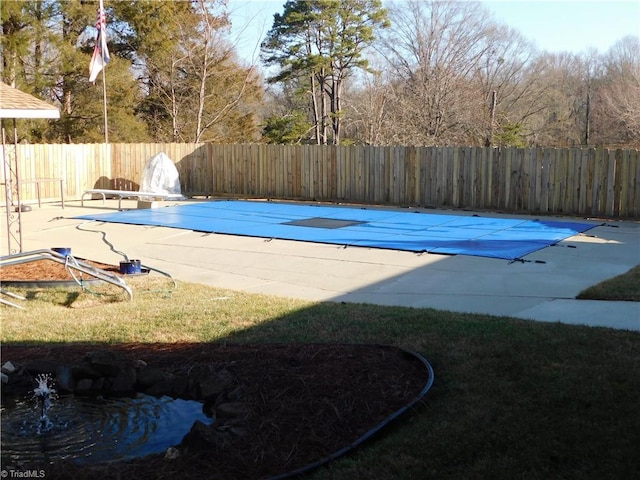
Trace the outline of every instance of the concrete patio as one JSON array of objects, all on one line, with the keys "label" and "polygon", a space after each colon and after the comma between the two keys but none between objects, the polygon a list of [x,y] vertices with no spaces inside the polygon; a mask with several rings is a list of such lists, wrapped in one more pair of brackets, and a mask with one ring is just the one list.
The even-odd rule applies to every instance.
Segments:
[{"label": "concrete patio", "polygon": [[[79,201],[67,201],[64,209],[57,203],[49,203],[22,214],[23,251],[56,247],[70,247],[74,256],[117,265],[123,258],[122,254],[170,274],[178,280],[200,283],[222,288],[317,301],[370,303],[488,314],[540,321],[608,327],[640,331],[640,303],[574,300],[583,289],[625,272],[640,263],[640,222],[587,220],[597,226],[587,232],[528,255],[522,262],[460,255],[450,256],[321,244],[204,233],[163,227],[148,227],[80,220],[72,217],[89,213],[113,211],[117,206],[118,200],[87,200],[82,208]],[[483,216],[530,218],[522,215],[511,216],[482,212]],[[123,208],[136,208],[136,201],[123,201]],[[439,211],[448,214],[471,215],[475,212]],[[0,252],[7,254],[6,230]],[[185,202],[164,202],[169,206]],[[103,241],[104,234],[113,248]],[[434,209],[425,212],[439,214]]]}]

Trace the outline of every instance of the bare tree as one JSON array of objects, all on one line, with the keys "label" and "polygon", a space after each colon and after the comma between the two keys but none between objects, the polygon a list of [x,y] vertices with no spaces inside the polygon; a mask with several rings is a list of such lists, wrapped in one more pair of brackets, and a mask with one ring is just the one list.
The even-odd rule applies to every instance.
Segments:
[{"label": "bare tree", "polygon": [[[389,116],[387,112],[390,96],[387,79],[383,72],[383,68],[376,68],[374,65],[374,69],[363,73],[356,82],[350,82],[345,90],[345,102],[348,106],[345,118],[345,134],[350,140],[368,145],[381,145],[386,144],[390,136]],[[373,62],[379,65],[379,61]]]},{"label": "bare tree", "polygon": [[475,89],[471,80],[478,71],[491,46],[487,41],[487,34],[495,27],[486,9],[476,2],[406,0],[401,3],[390,4],[389,11],[392,26],[384,40],[383,49],[392,77],[390,88],[394,117],[402,132],[396,135],[396,141],[403,143],[411,142],[426,145],[468,143],[470,134],[478,123],[477,113],[482,110],[483,100]]},{"label": "bare tree", "polygon": [[601,144],[633,146],[640,147],[640,38],[628,36],[616,43],[605,56],[603,80],[595,94],[596,103],[594,115],[598,131],[597,142]]},{"label": "bare tree", "polygon": [[266,64],[279,67],[279,72],[268,81],[276,83],[305,78],[318,144],[340,144],[343,110],[342,92],[344,83],[355,70],[367,68],[368,63],[361,53],[374,39],[374,31],[387,26],[386,13],[380,0],[344,0],[340,1],[312,0],[290,0],[284,4],[284,14],[275,14],[273,26],[262,45],[263,58]]},{"label": "bare tree", "polygon": [[[216,136],[211,134],[211,129],[229,115],[232,110],[236,109],[241,101],[249,96],[249,91],[256,95],[255,87],[260,82],[252,67],[244,69],[235,60],[235,48],[227,41],[224,29],[229,25],[226,14],[213,15],[211,2],[199,0],[197,11],[200,18],[200,26],[201,38],[195,38],[190,34],[183,35],[182,44],[187,53],[185,57],[186,64],[184,68],[194,77],[197,84],[197,94],[195,98],[195,124],[193,130],[193,142],[201,142],[208,131],[210,138]],[[224,6],[224,3],[215,2],[217,7]]]},{"label": "bare tree", "polygon": [[561,146],[588,146],[592,145],[592,109],[594,102],[594,93],[601,81],[601,59],[596,49],[590,49],[581,54],[572,54],[568,53],[552,54],[545,53],[534,63],[536,78],[541,94],[539,102],[540,108],[537,112],[538,125],[533,118],[529,123],[536,131],[538,144]]},{"label": "bare tree", "polygon": [[478,62],[473,78],[479,94],[483,100],[483,108],[484,142],[487,147],[494,143],[493,135],[512,125],[522,125],[526,119],[543,108],[539,101],[543,88],[538,71],[530,68],[536,52],[532,44],[516,31],[508,27],[495,24],[486,30],[484,40],[487,46]]}]

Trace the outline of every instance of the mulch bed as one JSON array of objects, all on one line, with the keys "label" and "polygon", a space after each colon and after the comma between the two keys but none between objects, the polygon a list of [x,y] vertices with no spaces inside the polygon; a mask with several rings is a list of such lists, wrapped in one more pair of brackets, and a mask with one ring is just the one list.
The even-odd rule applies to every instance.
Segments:
[{"label": "mulch bed", "polygon": [[[74,279],[65,265],[49,259],[42,259],[31,262],[14,265],[5,266],[0,269],[0,279],[4,282],[37,282],[42,281],[46,282],[57,281],[73,281]],[[119,266],[111,265],[93,261],[83,260],[96,267],[115,274],[120,274]],[[76,271],[76,276],[80,276],[81,273]],[[88,274],[81,275],[87,276]]]},{"label": "mulch bed", "polygon": [[[201,479],[251,479],[272,478],[315,463],[350,445],[421,394],[430,377],[422,361],[402,350],[393,347],[370,345],[285,344],[127,344],[107,347],[134,359],[139,359],[177,374],[188,375],[193,371],[226,368],[245,390],[245,400],[252,411],[246,433],[230,445],[218,446],[211,450],[189,452],[173,460],[166,460],[163,455],[153,455],[132,461],[79,467],[71,463],[59,463],[45,467],[47,478],[68,479],[123,478],[150,479],[178,478]],[[105,348],[93,345],[43,346],[6,346],[2,347],[2,359],[23,364],[33,359],[44,359],[71,364],[82,359],[88,351]]]}]

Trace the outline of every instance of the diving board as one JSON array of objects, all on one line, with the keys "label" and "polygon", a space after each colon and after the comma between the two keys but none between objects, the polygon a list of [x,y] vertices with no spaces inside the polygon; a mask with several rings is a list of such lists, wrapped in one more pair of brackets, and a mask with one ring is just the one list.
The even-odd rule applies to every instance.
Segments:
[{"label": "diving board", "polygon": [[101,195],[103,203],[104,204],[107,196],[118,198],[118,210],[122,210],[121,205],[123,198],[135,198],[139,199],[148,198],[166,200],[184,200],[184,196],[180,194],[160,193],[137,191],[103,189],[102,189],[86,189],[81,196],[81,206],[84,207],[84,198],[88,195]]},{"label": "diving board", "polygon": [[466,255],[515,260],[597,226],[589,223],[547,219],[531,219],[501,218],[365,208],[258,201],[225,200],[203,202],[157,209],[132,210],[109,213],[84,215],[74,218],[126,224],[169,227],[202,232],[363,247],[455,255]]}]

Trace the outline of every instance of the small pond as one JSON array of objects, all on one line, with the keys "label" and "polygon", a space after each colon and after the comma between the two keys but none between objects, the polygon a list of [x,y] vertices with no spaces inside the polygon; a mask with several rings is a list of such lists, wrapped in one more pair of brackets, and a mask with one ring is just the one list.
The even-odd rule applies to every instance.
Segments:
[{"label": "small pond", "polygon": [[22,464],[49,463],[61,459],[71,460],[78,464],[90,464],[131,459],[157,453],[164,453],[168,447],[178,445],[189,431],[196,420],[210,425],[214,420],[203,413],[203,404],[196,401],[151,396],[139,394],[132,397],[105,398],[70,395],[60,395],[52,399],[51,406],[47,413],[48,421],[44,426],[40,419],[41,406],[38,399],[32,396],[23,399],[6,401],[1,410],[1,428],[2,461],[4,465],[18,462]]}]

